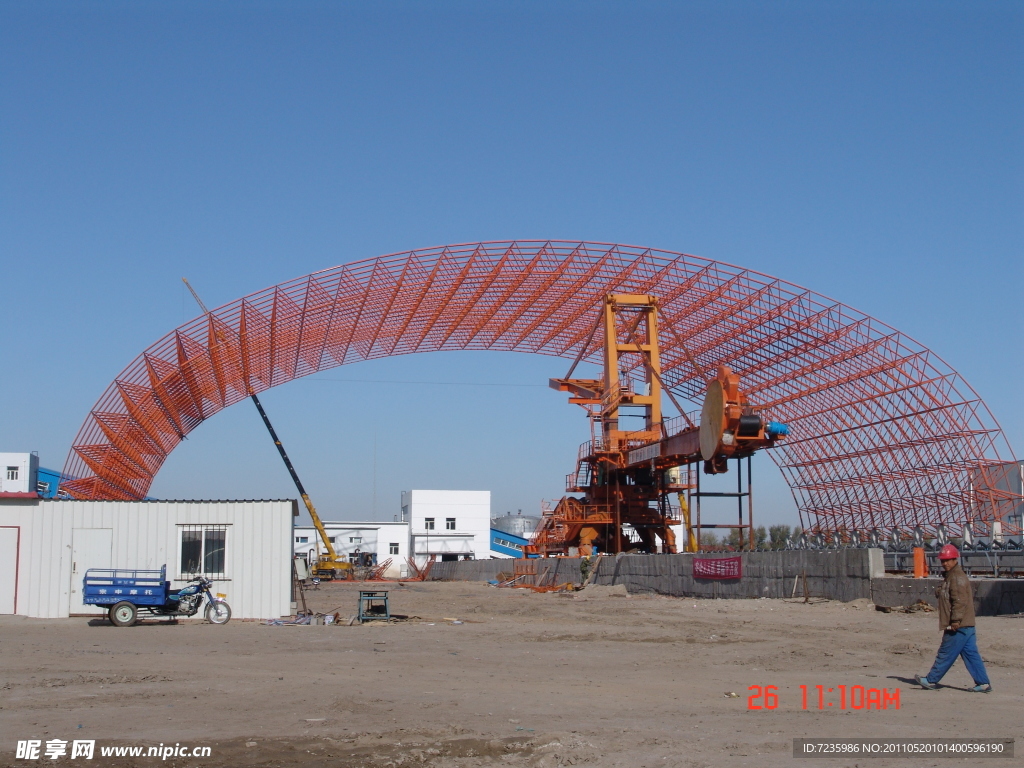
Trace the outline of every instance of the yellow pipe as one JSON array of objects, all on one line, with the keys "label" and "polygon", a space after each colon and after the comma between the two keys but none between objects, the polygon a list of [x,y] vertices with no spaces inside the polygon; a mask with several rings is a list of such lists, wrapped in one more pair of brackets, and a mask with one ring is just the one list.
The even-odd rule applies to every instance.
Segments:
[{"label": "yellow pipe", "polygon": [[685,539],[684,552],[698,552],[697,540],[693,530],[691,521],[690,510],[684,493],[678,493],[677,495],[680,503],[680,507],[685,531]]}]

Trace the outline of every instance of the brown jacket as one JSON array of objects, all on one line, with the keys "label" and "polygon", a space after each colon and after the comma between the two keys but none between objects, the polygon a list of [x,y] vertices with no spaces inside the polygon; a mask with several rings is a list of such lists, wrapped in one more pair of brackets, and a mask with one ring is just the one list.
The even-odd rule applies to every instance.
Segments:
[{"label": "brown jacket", "polygon": [[936,588],[935,593],[938,600],[940,629],[945,630],[952,622],[959,622],[961,627],[976,626],[973,591],[968,577],[959,564],[944,574],[944,579],[942,584]]}]

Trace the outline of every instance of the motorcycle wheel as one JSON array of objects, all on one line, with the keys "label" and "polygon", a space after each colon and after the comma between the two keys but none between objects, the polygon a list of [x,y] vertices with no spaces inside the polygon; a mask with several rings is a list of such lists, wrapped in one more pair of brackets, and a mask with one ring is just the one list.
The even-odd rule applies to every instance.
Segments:
[{"label": "motorcycle wheel", "polygon": [[137,609],[135,605],[125,600],[114,605],[109,609],[108,618],[113,625],[119,627],[129,627],[135,624],[137,620]]},{"label": "motorcycle wheel", "polygon": [[207,607],[205,615],[207,620],[211,623],[221,625],[225,624],[231,619],[231,610],[229,605],[224,601],[210,603]]}]

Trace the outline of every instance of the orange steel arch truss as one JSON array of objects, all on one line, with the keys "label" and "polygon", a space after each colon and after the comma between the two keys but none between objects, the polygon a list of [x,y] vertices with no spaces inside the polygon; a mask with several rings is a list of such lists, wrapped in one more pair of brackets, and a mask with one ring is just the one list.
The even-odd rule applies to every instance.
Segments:
[{"label": "orange steel arch truss", "polygon": [[663,380],[675,394],[698,402],[720,363],[740,374],[751,402],[793,430],[785,443],[769,452],[791,487],[804,525],[821,530],[945,528],[954,536],[968,520],[982,536],[993,520],[1001,520],[1004,534],[1020,532],[1009,519],[1023,501],[990,478],[1013,454],[992,414],[968,384],[936,355],[891,327],[846,306],[777,278],[694,256],[629,246],[582,242],[516,241],[445,246],[358,261],[287,282],[232,302],[176,328],[137,357],[104,392],[77,435],[65,466],[64,491],[79,499],[142,499],[167,456],[198,423],[253,393],[336,366],[393,355],[440,350],[507,350],[576,358],[599,364],[604,340],[591,329],[609,293],[653,294],[659,297]]}]

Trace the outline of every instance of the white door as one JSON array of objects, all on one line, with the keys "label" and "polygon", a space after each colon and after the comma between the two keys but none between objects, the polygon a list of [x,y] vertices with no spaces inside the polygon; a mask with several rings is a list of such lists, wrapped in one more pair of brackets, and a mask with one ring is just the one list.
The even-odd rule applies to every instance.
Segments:
[{"label": "white door", "polygon": [[14,614],[16,606],[16,600],[19,528],[13,527],[2,527],[0,531],[0,614]]},{"label": "white door", "polygon": [[82,604],[83,579],[87,570],[91,568],[112,568],[111,560],[112,550],[112,529],[84,528],[73,528],[70,614],[102,614],[108,611],[106,607]]}]

